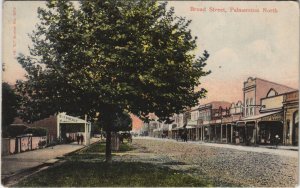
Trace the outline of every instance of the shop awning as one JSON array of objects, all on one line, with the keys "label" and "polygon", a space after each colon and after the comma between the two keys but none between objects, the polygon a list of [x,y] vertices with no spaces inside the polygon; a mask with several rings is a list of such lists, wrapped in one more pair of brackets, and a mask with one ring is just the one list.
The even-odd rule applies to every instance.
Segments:
[{"label": "shop awning", "polygon": [[[177,127],[175,128],[171,129],[173,130],[181,130],[185,128],[182,127]],[[186,129],[196,128],[191,126],[186,126]]]},{"label": "shop awning", "polygon": [[257,120],[260,121],[282,121],[283,116],[282,115],[282,111],[276,111],[274,112],[270,112],[257,115],[249,117],[243,118],[239,121],[236,123],[240,122],[253,121]]}]

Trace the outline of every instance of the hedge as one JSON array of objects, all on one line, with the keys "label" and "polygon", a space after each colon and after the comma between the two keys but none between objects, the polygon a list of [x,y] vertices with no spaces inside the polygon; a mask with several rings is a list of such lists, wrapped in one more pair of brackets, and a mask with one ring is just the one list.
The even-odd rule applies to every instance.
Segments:
[{"label": "hedge", "polygon": [[47,134],[47,129],[38,127],[31,127],[27,128],[24,132],[24,134],[32,134],[34,136],[46,136]]}]

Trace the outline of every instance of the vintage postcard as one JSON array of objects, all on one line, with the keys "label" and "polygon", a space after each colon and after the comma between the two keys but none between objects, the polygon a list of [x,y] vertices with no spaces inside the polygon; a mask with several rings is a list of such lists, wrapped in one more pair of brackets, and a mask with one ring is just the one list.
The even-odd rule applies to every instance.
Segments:
[{"label": "vintage postcard", "polygon": [[299,185],[299,14],[299,3],[295,1],[190,1],[120,0],[70,1],[66,0],[26,1],[4,0],[2,4],[2,45],[1,182],[4,187],[207,187],[295,187]]}]

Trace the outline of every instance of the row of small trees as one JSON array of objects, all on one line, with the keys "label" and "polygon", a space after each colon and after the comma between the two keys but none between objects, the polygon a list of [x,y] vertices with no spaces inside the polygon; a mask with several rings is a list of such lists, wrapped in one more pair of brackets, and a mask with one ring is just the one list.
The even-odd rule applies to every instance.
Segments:
[{"label": "row of small trees", "polygon": [[199,87],[201,77],[210,73],[204,70],[205,62],[209,56],[205,50],[201,57],[193,53],[197,46],[196,41],[197,37],[193,37],[189,28],[190,20],[176,16],[173,8],[167,9],[167,3],[145,0],[109,0],[79,1],[79,6],[74,6],[72,2],[65,0],[48,0],[45,9],[39,8],[38,15],[40,22],[31,36],[33,44],[30,49],[30,56],[18,55],[18,61],[27,72],[26,80],[18,81],[16,89],[21,98],[20,103],[20,115],[23,119],[34,121],[59,112],[66,112],[76,116],[86,114],[90,117],[97,118],[99,123],[104,126],[107,135],[106,152],[106,160],[111,162],[111,134],[114,126],[128,120],[128,113],[134,114],[144,121],[149,121],[148,113],[154,113],[160,120],[169,122],[169,117],[174,113],[181,113],[186,109],[197,104],[199,99],[205,96],[206,90]]},{"label": "row of small trees", "polygon": [[7,136],[15,138],[13,137],[15,137],[26,134],[32,134],[30,135],[40,137],[44,136],[47,136],[47,129],[38,127],[28,127],[24,125],[11,125],[13,126],[8,126],[7,131]]}]

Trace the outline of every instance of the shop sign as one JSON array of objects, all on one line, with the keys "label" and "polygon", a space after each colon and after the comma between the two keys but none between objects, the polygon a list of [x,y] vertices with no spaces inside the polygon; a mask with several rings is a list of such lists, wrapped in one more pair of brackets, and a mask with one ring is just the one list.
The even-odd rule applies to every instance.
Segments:
[{"label": "shop sign", "polygon": [[85,123],[85,121],[78,118],[62,114],[60,114],[59,117],[59,122],[62,123]]},{"label": "shop sign", "polygon": [[283,119],[283,114],[281,113],[277,113],[275,114],[274,114],[267,116],[261,118],[261,121],[282,121]]},{"label": "shop sign", "polygon": [[203,123],[203,119],[198,119],[197,121],[197,125],[202,125]]}]

